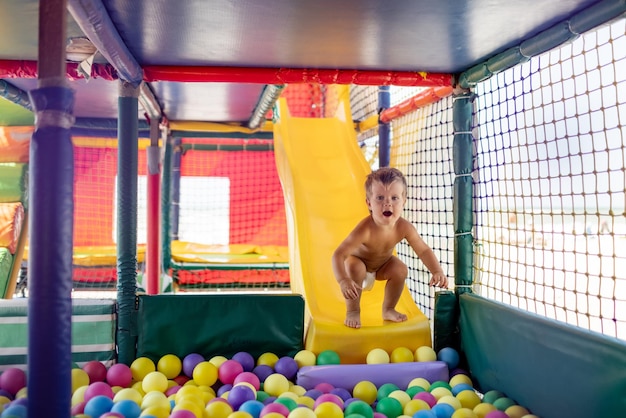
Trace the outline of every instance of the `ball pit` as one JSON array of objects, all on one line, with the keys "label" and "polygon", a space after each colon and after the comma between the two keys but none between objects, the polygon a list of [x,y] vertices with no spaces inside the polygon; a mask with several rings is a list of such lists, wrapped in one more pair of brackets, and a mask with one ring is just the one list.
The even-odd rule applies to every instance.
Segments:
[{"label": "ball pit", "polygon": [[[199,354],[192,353],[181,359],[173,355],[162,356],[157,363],[142,356],[128,366],[117,364],[106,370],[105,379],[92,382],[88,374],[99,368],[93,363],[87,368],[72,369],[72,390],[71,413],[73,418],[198,418],[206,416],[218,418],[502,418],[523,418],[534,417],[529,410],[497,390],[492,390],[482,395],[474,389],[471,378],[460,369],[452,376],[450,367],[457,367],[454,361],[407,361],[410,349],[393,350],[389,363],[353,365],[334,364],[336,353],[328,352],[317,354],[303,350],[292,357],[265,353],[256,360],[247,352],[239,352],[230,359],[215,356],[207,360]],[[0,416],[27,417],[26,376],[24,372],[8,369],[0,375]],[[455,358],[450,351],[441,358]],[[318,365],[320,357],[329,364]],[[441,367],[445,367],[445,374],[440,373]]]}]

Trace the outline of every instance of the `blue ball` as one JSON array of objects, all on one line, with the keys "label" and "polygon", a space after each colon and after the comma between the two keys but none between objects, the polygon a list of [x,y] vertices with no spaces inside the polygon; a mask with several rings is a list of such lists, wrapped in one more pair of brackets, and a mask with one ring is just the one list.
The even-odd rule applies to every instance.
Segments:
[{"label": "blue ball", "polygon": [[460,383],[451,388],[452,393],[455,397],[459,393],[464,390],[474,390],[474,388],[470,385],[466,383]]},{"label": "blue ball", "polygon": [[437,404],[432,407],[431,411],[435,414],[436,418],[451,418],[455,411],[454,407],[452,405],[444,403],[440,403],[442,404]]},{"label": "blue ball", "polygon": [[113,400],[106,396],[102,395],[97,395],[89,400],[86,404],[84,410],[84,414],[94,417],[98,417],[103,414],[110,411],[114,404]]},{"label": "blue ball", "polygon": [[454,369],[458,364],[460,359],[458,352],[453,348],[449,347],[444,347],[438,352],[437,356],[438,360],[445,362],[448,366],[449,369]]},{"label": "blue ball", "polygon": [[1,413],[0,417],[5,418],[27,418],[27,410],[26,406],[18,404],[16,405],[11,404]]},{"label": "blue ball", "polygon": [[433,410],[420,410],[415,413],[412,418],[437,418],[437,416],[431,411]]},{"label": "blue ball", "polygon": [[113,407],[111,408],[111,412],[116,412],[122,414],[126,418],[138,418],[141,413],[141,408],[134,400],[125,399],[114,403]]},{"label": "blue ball", "polygon": [[249,400],[245,402],[239,407],[239,411],[243,411],[248,413],[254,418],[259,418],[260,414],[262,410],[265,405],[261,402],[257,400]]}]

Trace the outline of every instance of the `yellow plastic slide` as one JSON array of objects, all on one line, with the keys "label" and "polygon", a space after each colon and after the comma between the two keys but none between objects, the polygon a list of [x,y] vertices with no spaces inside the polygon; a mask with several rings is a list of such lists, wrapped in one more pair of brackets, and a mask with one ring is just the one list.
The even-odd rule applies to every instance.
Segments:
[{"label": "yellow plastic slide", "polygon": [[346,364],[365,363],[367,355],[373,348],[383,348],[390,354],[396,347],[406,347],[414,350],[421,346],[432,344],[429,320],[415,304],[406,287],[396,309],[407,314],[409,319],[401,324],[382,321],[382,304],[385,282],[377,282],[371,291],[363,293],[361,304],[361,329],[352,329],[345,326],[345,303],[332,271],[331,258],[333,251],[361,219],[369,214],[365,201],[364,180],[370,169],[358,145],[352,121],[346,117],[349,113],[345,97],[336,117],[320,119],[290,117],[284,98],[278,101],[274,127],[275,152],[278,172],[284,189],[289,233],[290,269],[292,291],[304,296],[307,313],[305,348],[317,354],[325,350],[335,350],[340,356],[341,362]]}]

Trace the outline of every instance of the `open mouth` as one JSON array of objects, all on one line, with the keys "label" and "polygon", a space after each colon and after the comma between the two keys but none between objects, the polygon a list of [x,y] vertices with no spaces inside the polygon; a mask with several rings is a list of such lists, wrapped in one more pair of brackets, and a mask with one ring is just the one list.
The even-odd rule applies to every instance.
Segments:
[{"label": "open mouth", "polygon": [[391,217],[392,216],[392,212],[390,211],[383,211],[383,216],[387,217]]}]

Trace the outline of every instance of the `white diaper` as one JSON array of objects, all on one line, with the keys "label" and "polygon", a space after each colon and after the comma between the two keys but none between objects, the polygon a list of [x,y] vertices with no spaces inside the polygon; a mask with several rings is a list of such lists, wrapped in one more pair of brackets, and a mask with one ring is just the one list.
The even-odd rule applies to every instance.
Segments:
[{"label": "white diaper", "polygon": [[374,286],[376,277],[376,272],[366,272],[366,276],[363,282],[362,283],[362,289],[366,291],[370,291]]}]

